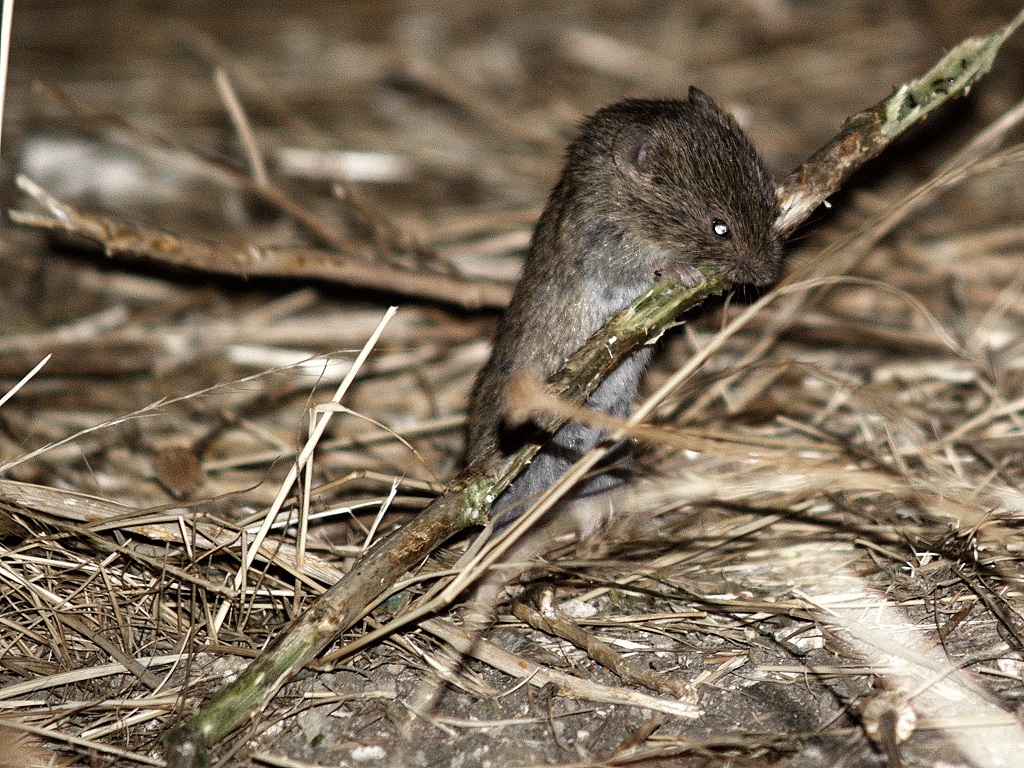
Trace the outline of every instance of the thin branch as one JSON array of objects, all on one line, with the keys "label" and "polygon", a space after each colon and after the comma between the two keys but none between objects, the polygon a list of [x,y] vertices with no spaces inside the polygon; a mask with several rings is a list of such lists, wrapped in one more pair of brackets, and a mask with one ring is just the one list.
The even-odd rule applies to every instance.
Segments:
[{"label": "thin branch", "polygon": [[557,610],[552,615],[542,613],[520,601],[515,601],[512,606],[513,615],[530,626],[548,634],[563,638],[585,652],[594,660],[620,677],[624,683],[631,685],[638,684],[663,694],[681,699],[696,699],[696,691],[691,683],[672,674],[634,664],[612,645],[599,639]]},{"label": "thin branch", "polygon": [[8,213],[16,223],[78,237],[101,246],[108,255],[141,257],[199,272],[245,276],[269,276],[327,281],[355,288],[368,288],[382,292],[441,302],[469,309],[499,308],[507,304],[512,288],[509,284],[403,268],[374,260],[373,253],[350,245],[344,254],[317,250],[239,245],[201,240],[106,216],[90,214],[55,198],[32,180],[19,175],[17,185],[47,209],[47,214],[13,210]]},{"label": "thin branch", "polygon": [[0,14],[0,129],[2,129],[4,110],[6,99],[7,74],[9,57],[11,30],[13,19],[13,10],[14,0],[4,0]]},{"label": "thin branch", "polygon": [[848,118],[836,136],[811,156],[782,183],[778,191],[782,211],[775,224],[777,231],[788,236],[811,212],[837,190],[850,175],[869,160],[878,155],[900,135],[935,109],[956,96],[967,93],[975,81],[989,71],[1002,44],[1024,21],[1023,9],[1011,21],[990,35],[965,38],[923,75],[900,86],[887,98],[868,109]]},{"label": "thin branch", "polygon": [[253,177],[257,184],[264,186],[270,186],[270,181],[263,156],[258,146],[249,120],[235,89],[228,72],[225,68],[219,67],[215,70],[214,80],[223,101],[247,156]]}]

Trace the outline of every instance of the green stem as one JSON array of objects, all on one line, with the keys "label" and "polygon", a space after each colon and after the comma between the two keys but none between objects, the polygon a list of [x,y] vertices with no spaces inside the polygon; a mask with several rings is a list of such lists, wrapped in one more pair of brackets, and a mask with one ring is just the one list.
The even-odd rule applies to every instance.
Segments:
[{"label": "green stem", "polygon": [[[323,594],[299,617],[233,682],[220,691],[187,720],[164,736],[168,768],[204,768],[209,765],[209,748],[259,714],[284,683],[344,631],[352,626],[375,600],[412,567],[457,532],[469,526],[486,524],[490,503],[530,461],[548,436],[564,423],[565,418],[547,417],[539,420],[537,436],[515,454],[506,457],[494,451],[478,458],[449,485],[448,489],[412,521],[369,550],[341,580]],[[694,289],[671,283],[659,283],[623,310],[609,318],[601,330],[565,363],[549,383],[557,394],[571,403],[582,404],[609,372],[633,350],[658,338],[682,313],[728,287],[722,279],[712,275]]]},{"label": "green stem", "polygon": [[[224,688],[191,717],[164,737],[169,768],[202,768],[209,763],[209,748],[259,713],[285,682],[343,631],[356,622],[369,605],[414,565],[457,531],[486,521],[490,503],[529,461],[563,419],[547,417],[538,422],[542,432],[522,450],[508,458],[492,453],[478,458],[420,516],[369,551],[343,579],[326,592],[273,643],[235,682]],[[1024,20],[1023,10],[1010,23],[988,36],[967,38],[920,77],[898,88],[890,97],[846,121],[841,132],[786,179],[778,190],[782,211],[774,225],[778,233],[789,234],[855,170],[882,151],[893,139],[942,103],[965,92],[989,68],[1000,46]],[[550,382],[557,395],[581,405],[609,371],[633,350],[659,337],[683,312],[728,287],[715,275],[704,275],[709,279],[692,290],[668,283],[660,283],[616,315],[568,361]]]}]

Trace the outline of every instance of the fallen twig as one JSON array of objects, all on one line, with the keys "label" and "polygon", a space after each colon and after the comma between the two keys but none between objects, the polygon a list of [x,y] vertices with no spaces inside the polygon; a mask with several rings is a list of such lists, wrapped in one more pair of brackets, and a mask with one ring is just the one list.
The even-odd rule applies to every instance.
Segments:
[{"label": "fallen twig", "polygon": [[513,615],[538,630],[563,638],[585,652],[593,659],[616,674],[627,684],[633,685],[638,684],[652,690],[684,700],[696,699],[696,692],[690,683],[675,676],[634,664],[609,643],[602,641],[556,610],[552,616],[540,612],[522,602],[516,601],[512,607]]},{"label": "fallen twig", "polygon": [[369,251],[362,253],[350,246],[346,253],[310,249],[231,244],[178,235],[159,229],[81,210],[57,199],[27,177],[18,176],[18,186],[48,209],[48,214],[12,210],[8,213],[15,223],[78,237],[99,245],[109,255],[142,257],[166,264],[201,272],[245,276],[272,276],[334,282],[349,286],[437,301],[470,309],[503,307],[511,296],[511,285],[428,271],[408,269],[377,261]]}]

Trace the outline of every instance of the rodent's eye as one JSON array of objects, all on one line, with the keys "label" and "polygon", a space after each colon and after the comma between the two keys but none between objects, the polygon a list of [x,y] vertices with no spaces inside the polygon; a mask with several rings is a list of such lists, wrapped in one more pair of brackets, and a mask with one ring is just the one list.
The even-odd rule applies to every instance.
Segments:
[{"label": "rodent's eye", "polygon": [[731,239],[732,235],[731,229],[728,223],[721,219],[717,219],[712,220],[710,227],[712,233],[717,237],[724,240]]}]

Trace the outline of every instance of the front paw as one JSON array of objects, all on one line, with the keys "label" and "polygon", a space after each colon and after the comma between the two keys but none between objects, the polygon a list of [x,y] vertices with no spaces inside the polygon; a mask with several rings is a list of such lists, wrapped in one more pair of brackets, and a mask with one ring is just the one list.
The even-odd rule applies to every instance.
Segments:
[{"label": "front paw", "polygon": [[692,264],[684,262],[677,262],[668,265],[660,270],[657,274],[662,279],[668,279],[679,283],[687,288],[694,288],[705,280],[704,276]]}]

